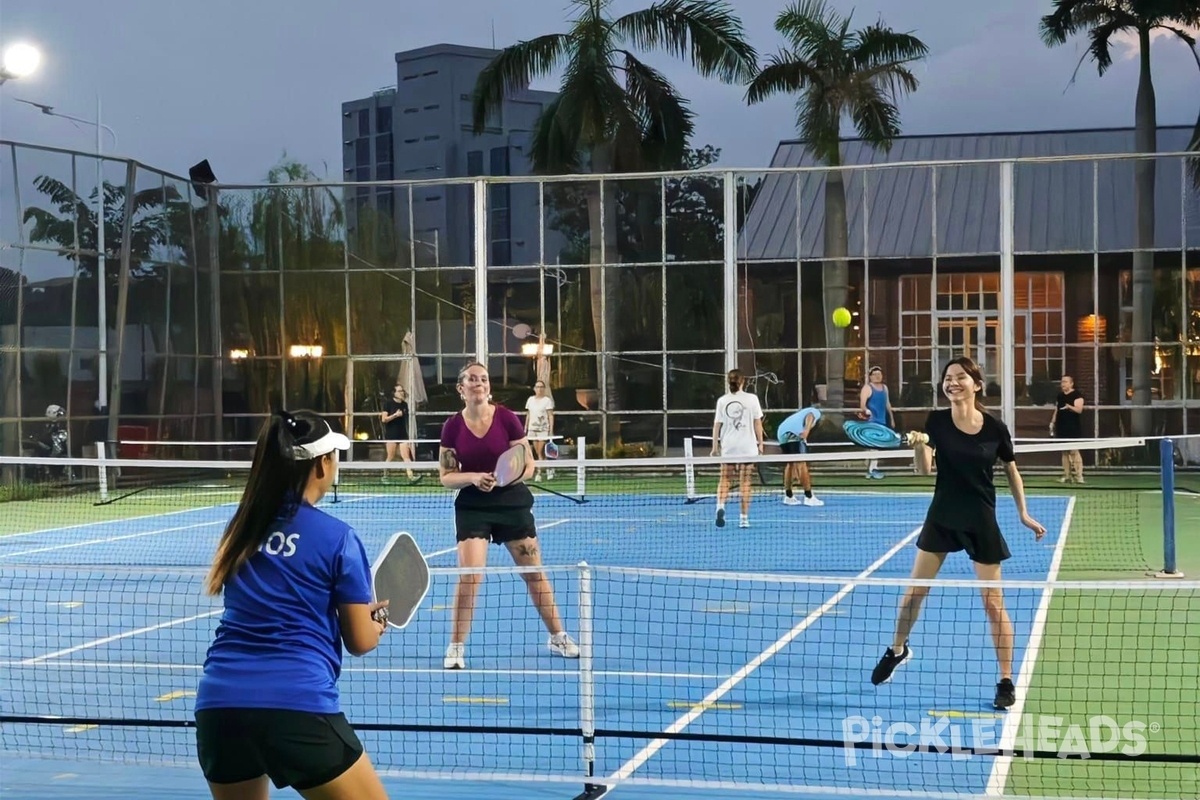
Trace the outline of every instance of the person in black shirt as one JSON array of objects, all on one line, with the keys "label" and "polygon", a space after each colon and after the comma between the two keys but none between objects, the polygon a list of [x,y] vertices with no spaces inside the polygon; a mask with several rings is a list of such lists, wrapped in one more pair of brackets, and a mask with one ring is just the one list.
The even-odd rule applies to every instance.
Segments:
[{"label": "person in black shirt", "polygon": [[[1061,391],[1056,397],[1055,410],[1050,423],[1051,434],[1057,438],[1074,439],[1082,438],[1082,415],[1084,408],[1084,395],[1074,388],[1072,376],[1063,376],[1060,383]],[[1059,480],[1060,483],[1083,483],[1081,454],[1079,450],[1063,451],[1062,458],[1063,475]]]},{"label": "person in black shirt", "polygon": [[[924,436],[915,434],[915,466],[918,474],[930,474],[936,451],[937,465],[935,492],[917,542],[918,551],[910,577],[926,581],[935,578],[949,552],[965,551],[975,564],[976,577],[984,581],[1000,581],[1001,562],[1011,557],[996,518],[996,493],[993,478],[993,465],[1002,460],[1021,521],[1040,541],[1046,529],[1028,514],[1022,480],[1017,469],[1011,436],[1005,424],[988,413],[976,397],[984,387],[982,372],[972,360],[963,356],[948,363],[942,373],[942,388],[951,408],[930,412]],[[1012,670],[1014,630],[1000,589],[990,587],[980,590],[1001,672],[993,706],[1006,709],[1016,701]],[[929,589],[926,585],[907,588],[900,605],[893,642],[871,674],[875,686],[888,681],[896,668],[913,656],[907,640]]]},{"label": "person in black shirt", "polygon": [[[386,455],[384,463],[393,461],[398,451],[403,461],[410,462],[414,461],[409,409],[406,391],[402,386],[396,384],[392,397],[385,401],[381,418],[384,425],[384,435]],[[407,469],[407,477],[415,484],[421,477],[414,477],[413,470]]]}]

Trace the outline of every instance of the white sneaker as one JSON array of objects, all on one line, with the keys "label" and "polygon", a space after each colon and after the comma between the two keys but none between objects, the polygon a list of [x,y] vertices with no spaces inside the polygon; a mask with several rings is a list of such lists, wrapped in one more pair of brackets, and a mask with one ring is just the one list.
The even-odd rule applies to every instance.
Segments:
[{"label": "white sneaker", "polygon": [[799,505],[801,501],[797,497],[793,496],[787,496],[785,495],[783,499],[783,504],[792,506]]},{"label": "white sneaker", "polygon": [[451,643],[448,647],[445,653],[443,664],[444,669],[465,669],[465,664],[464,656],[465,652],[465,647],[464,643]]},{"label": "white sneaker", "polygon": [[553,480],[555,476],[555,471],[552,469],[546,471],[547,480]]},{"label": "white sneaker", "polygon": [[750,523],[748,515],[742,513],[739,520],[739,528],[750,528]]},{"label": "white sneaker", "polygon": [[542,475],[540,471],[535,471],[534,481],[536,481],[540,482],[542,479]]},{"label": "white sneaker", "polygon": [[824,502],[813,496],[811,497],[806,497],[803,501],[804,506],[819,507],[824,506]]},{"label": "white sneaker", "polygon": [[579,649],[577,645],[565,631],[554,635],[549,638],[547,645],[551,652],[564,658],[573,659],[579,657]]}]

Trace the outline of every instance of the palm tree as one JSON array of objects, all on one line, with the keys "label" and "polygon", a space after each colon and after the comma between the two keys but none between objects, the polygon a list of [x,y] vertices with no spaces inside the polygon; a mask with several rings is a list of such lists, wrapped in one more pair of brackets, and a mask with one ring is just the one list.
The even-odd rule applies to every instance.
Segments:
[{"label": "palm tree", "polygon": [[[1086,32],[1091,43],[1079,63],[1091,58],[1101,77],[1113,63],[1110,51],[1114,35],[1125,32],[1136,33],[1139,46],[1140,73],[1135,103],[1135,151],[1147,154],[1157,152],[1157,116],[1150,57],[1151,35],[1154,30],[1167,30],[1193,47],[1196,42],[1181,26],[1200,24],[1200,3],[1195,0],[1053,0],[1054,12],[1041,18],[1042,40],[1049,46],[1062,45],[1073,35]],[[1134,161],[1134,195],[1136,219],[1135,248],[1132,259],[1133,314],[1131,335],[1133,356],[1132,373],[1133,399],[1132,432],[1137,435],[1148,434],[1150,429],[1153,299],[1153,253],[1155,218],[1154,199],[1156,162],[1151,158]]]},{"label": "palm tree", "polygon": [[[559,95],[544,108],[536,123],[530,156],[536,174],[563,174],[584,171],[606,173],[668,169],[682,164],[693,129],[693,116],[685,100],[663,74],[640,59],[633,51],[659,50],[688,61],[701,75],[729,82],[745,82],[755,73],[756,53],[743,37],[741,24],[727,3],[713,0],[665,0],[614,19],[607,13],[611,0],[571,0],[575,11],[568,32],[544,35],[506,48],[480,73],[475,90],[472,115],[476,133],[481,133],[508,95],[526,89],[531,81],[563,69]],[[609,411],[620,409],[612,341],[604,348],[604,332],[617,335],[615,280],[602,281],[602,263],[618,261],[616,192],[589,182],[587,194],[591,310],[597,350],[607,349],[600,357]]]},{"label": "palm tree", "polygon": [[[833,168],[841,166],[841,124],[848,117],[860,137],[872,147],[887,151],[900,132],[898,96],[916,91],[919,83],[908,66],[928,54],[927,46],[915,36],[886,28],[882,22],[857,30],[850,30],[852,13],[844,17],[821,0],[799,0],[778,14],[774,28],[787,39],[789,46],[773,56],[748,86],[747,102],[752,105],[778,93],[797,94],[797,129],[816,158]],[[827,348],[844,347],[844,330],[832,325],[832,310],[846,304],[848,289],[848,239],[844,177],[840,170],[831,170],[826,177],[824,197],[825,208],[823,290]],[[833,348],[827,354],[826,379],[833,397],[841,398],[845,353]]]}]

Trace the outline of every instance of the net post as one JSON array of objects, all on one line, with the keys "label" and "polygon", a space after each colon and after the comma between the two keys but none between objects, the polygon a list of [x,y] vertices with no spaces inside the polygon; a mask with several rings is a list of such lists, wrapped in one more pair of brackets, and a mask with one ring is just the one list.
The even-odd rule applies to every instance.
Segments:
[{"label": "net post", "polygon": [[102,441],[97,441],[95,445],[97,457],[97,471],[100,501],[105,502],[108,500],[108,480],[106,464],[106,442]]},{"label": "net post", "polygon": [[576,479],[577,483],[576,490],[577,495],[581,500],[585,498],[586,494],[586,468],[584,462],[586,454],[586,437],[577,437],[576,444],[576,457],[577,461],[576,470]]},{"label": "net post", "polygon": [[608,787],[591,783],[595,775],[595,695],[593,661],[593,624],[592,569],[585,560],[578,563],[579,575],[579,614],[580,726],[582,734],[582,753],[585,777],[584,791],[574,800],[595,800],[607,793]]},{"label": "net post", "polygon": [[1176,555],[1175,520],[1175,483],[1174,460],[1174,439],[1165,438],[1160,441],[1160,461],[1163,513],[1164,568],[1153,575],[1159,578],[1184,578],[1183,574],[1177,570]]},{"label": "net post", "polygon": [[696,499],[696,492],[695,471],[693,462],[694,452],[693,438],[689,436],[684,438],[685,479],[686,493],[686,501],[691,502]]}]

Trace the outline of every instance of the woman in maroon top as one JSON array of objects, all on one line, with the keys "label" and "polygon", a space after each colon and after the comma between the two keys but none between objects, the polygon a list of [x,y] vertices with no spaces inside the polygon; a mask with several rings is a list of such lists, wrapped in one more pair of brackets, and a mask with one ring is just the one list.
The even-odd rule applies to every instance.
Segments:
[{"label": "woman in maroon top", "polygon": [[[532,475],[536,466],[521,422],[513,411],[490,402],[490,383],[486,366],[471,362],[459,372],[457,387],[465,408],[445,422],[440,439],[439,470],[442,486],[456,490],[455,513],[458,562],[461,568],[478,568],[487,565],[487,543],[505,544],[517,566],[540,566],[541,562],[533,513],[533,495],[523,481]],[[534,604],[551,635],[547,646],[553,653],[568,658],[578,658],[578,646],[564,630],[549,579],[543,573],[522,573]],[[451,640],[444,658],[445,669],[465,668],[465,639],[470,627],[482,574],[465,574],[461,575],[455,592]],[[509,447],[522,444],[527,450],[527,466],[522,480],[505,487],[497,487],[494,470],[499,458]]]}]

